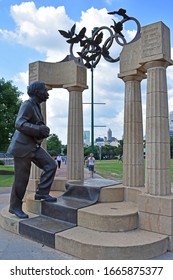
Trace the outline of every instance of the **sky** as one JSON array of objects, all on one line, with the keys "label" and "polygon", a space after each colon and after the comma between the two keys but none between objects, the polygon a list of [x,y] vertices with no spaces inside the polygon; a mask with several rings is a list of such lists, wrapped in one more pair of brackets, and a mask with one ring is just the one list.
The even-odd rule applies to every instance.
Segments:
[{"label": "sky", "polygon": [[[128,15],[137,19],[142,26],[161,21],[170,28],[171,40],[171,51],[173,60],[173,22],[172,18],[173,4],[172,0],[147,0],[143,1],[135,0],[41,0],[31,1],[9,0],[0,0],[0,77],[12,82],[17,88],[25,94],[22,97],[23,101],[28,98],[26,91],[28,83],[28,73],[29,63],[37,61],[58,62],[64,59],[69,53],[69,46],[64,37],[63,38],[57,30],[63,30],[68,31],[76,22],[76,28],[79,32],[85,26],[87,30],[87,36],[89,37],[94,27],[109,26],[113,23],[112,19],[119,20],[123,18],[112,15],[108,15],[107,12],[114,11],[122,8],[126,9]],[[107,136],[107,132],[110,127],[112,131],[113,136],[120,140],[123,136],[124,102],[124,82],[118,78],[119,68],[119,62],[112,63],[108,62],[102,58],[94,70],[94,103],[102,103],[94,105],[94,138]],[[50,97],[47,103],[47,123],[50,128],[50,133],[57,134],[63,145],[67,143],[68,102],[69,96],[68,91],[64,89],[54,89],[49,92]],[[83,108],[84,130],[91,130],[91,88],[91,72],[88,68],[87,73],[87,79],[88,89],[83,92]],[[167,78],[169,107],[169,111],[173,111],[173,66],[167,67]],[[146,81],[142,81],[142,99],[144,130],[145,135]],[[118,53],[122,50],[117,49]],[[125,30],[127,34],[129,30]]]}]

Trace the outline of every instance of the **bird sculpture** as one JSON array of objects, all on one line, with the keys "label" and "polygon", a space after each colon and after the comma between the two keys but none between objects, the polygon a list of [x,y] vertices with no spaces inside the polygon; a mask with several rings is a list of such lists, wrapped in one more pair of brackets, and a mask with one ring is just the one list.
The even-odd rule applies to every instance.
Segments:
[{"label": "bird sculpture", "polygon": [[121,16],[125,19],[129,19],[129,17],[126,13],[126,10],[121,8],[117,11],[108,12],[108,14],[117,14]]}]

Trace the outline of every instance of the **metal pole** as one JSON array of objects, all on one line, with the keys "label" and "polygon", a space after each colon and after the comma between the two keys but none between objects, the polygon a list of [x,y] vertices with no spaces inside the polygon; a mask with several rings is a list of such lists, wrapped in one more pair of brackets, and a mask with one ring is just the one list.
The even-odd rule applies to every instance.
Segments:
[{"label": "metal pole", "polygon": [[91,71],[91,150],[94,155],[94,79],[93,75],[94,69],[92,66]]},{"label": "metal pole", "polygon": [[[93,155],[94,153],[94,71],[93,62],[92,60],[91,75],[91,149]],[[94,34],[94,32],[98,30],[98,27],[94,27],[92,31],[92,38]]]}]

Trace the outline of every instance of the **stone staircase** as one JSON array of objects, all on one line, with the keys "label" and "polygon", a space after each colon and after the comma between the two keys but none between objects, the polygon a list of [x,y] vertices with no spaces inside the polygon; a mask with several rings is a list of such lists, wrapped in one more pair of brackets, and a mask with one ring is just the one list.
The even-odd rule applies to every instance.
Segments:
[{"label": "stone staircase", "polygon": [[[100,260],[107,259],[111,260],[134,259],[149,259],[160,255],[164,253],[168,250],[168,236],[143,230],[138,227],[138,215],[137,198],[138,194],[142,193],[142,189],[138,190],[130,189],[124,187],[118,182],[111,180],[88,179],[86,185],[90,186],[81,185],[77,186],[77,191],[73,189],[74,184],[67,190],[67,194],[70,188],[70,195],[64,196],[64,190],[53,190],[52,194],[58,197],[57,203],[47,203],[43,201],[35,201],[32,193],[28,195],[25,206],[30,218],[29,219],[21,220],[8,213],[8,209],[2,209],[0,217],[0,225],[4,228],[51,247],[81,259],[89,259]],[[84,199],[80,199],[77,194],[79,187],[85,189],[85,194]],[[96,199],[93,203],[93,198]]]}]

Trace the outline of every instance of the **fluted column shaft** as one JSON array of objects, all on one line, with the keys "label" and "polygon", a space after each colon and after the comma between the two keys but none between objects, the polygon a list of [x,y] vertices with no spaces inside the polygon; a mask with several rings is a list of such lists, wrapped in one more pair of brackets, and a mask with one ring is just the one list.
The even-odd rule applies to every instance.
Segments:
[{"label": "fluted column shaft", "polygon": [[67,148],[67,179],[70,180],[83,180],[84,178],[84,163],[83,142],[83,118],[82,97],[82,93],[84,89],[84,88],[76,86],[72,87],[67,88],[69,92],[69,102],[68,123],[68,127]]},{"label": "fluted column shaft", "polygon": [[143,143],[143,132],[142,115],[141,92],[141,88],[140,84],[143,77],[142,72],[141,75],[137,75],[127,76],[123,78],[125,85],[125,93],[124,116],[124,129],[123,152],[123,185],[131,187],[144,187],[144,166]]},{"label": "fluted column shaft", "polygon": [[169,133],[168,110],[168,97],[167,92],[166,69],[169,63],[162,61],[154,61],[145,64],[145,68],[147,69],[147,97],[146,120],[146,188],[146,193],[154,195],[166,195],[171,193],[170,182],[170,140]]}]

